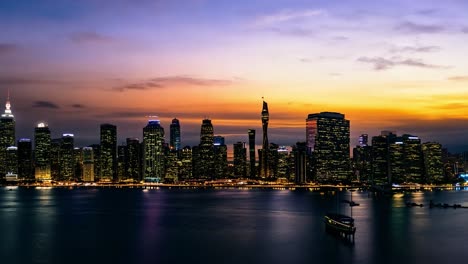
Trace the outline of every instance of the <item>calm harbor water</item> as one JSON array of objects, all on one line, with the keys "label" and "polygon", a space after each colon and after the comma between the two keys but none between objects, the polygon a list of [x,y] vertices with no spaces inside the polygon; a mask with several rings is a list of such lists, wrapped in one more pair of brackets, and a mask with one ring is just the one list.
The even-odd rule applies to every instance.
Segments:
[{"label": "calm harbor water", "polygon": [[[349,199],[350,192],[328,193],[296,191],[262,190],[203,190],[163,189],[157,190],[127,189],[104,189],[78,188],[71,190],[58,188],[48,189],[19,188],[11,191],[0,187],[0,263],[240,263],[443,263],[449,260],[456,263],[466,263],[468,256],[466,245],[468,241],[468,209],[428,209],[429,201],[453,204],[457,203],[468,206],[468,191],[440,191],[411,193],[391,196],[373,196],[366,192],[353,192],[353,200],[361,205],[352,209],[357,229],[354,245],[326,233],[322,219],[325,213],[338,210],[349,215],[351,209],[343,204],[337,206],[338,199]],[[405,202],[425,203],[425,207],[407,208]]]}]

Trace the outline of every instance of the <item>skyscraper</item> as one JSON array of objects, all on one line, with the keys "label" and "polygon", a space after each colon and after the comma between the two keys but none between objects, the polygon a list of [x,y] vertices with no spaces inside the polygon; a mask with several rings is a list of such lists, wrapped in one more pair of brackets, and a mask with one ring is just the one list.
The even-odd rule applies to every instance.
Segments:
[{"label": "skyscraper", "polygon": [[164,155],[164,130],[160,123],[159,119],[153,119],[149,120],[147,126],[143,130],[144,159],[143,164],[143,175],[144,181],[149,182],[159,182],[164,179],[165,171],[164,164],[165,166]]},{"label": "skyscraper", "polygon": [[214,162],[213,167],[214,165],[214,177],[217,178],[223,178],[226,176],[228,167],[227,160],[227,147],[225,144],[225,138],[221,136],[214,136],[213,141],[213,146]]},{"label": "skyscraper", "polygon": [[35,129],[35,133],[34,137],[35,147],[34,153],[35,159],[35,179],[39,181],[51,181],[51,173],[50,152],[51,140],[50,131],[48,127],[45,123],[39,123]]},{"label": "skyscraper", "polygon": [[94,161],[93,148],[91,147],[85,147],[82,149],[83,157],[83,175],[82,177],[83,181],[88,182],[92,182],[95,180],[94,177]]},{"label": "skyscraper", "polygon": [[249,146],[249,151],[250,171],[250,178],[255,178],[257,174],[256,171],[256,166],[255,147],[255,136],[256,132],[254,129],[250,129],[248,130]]},{"label": "skyscraper", "polygon": [[132,179],[126,173],[125,167],[127,158],[127,146],[122,144],[123,145],[119,145],[117,149],[117,170],[116,168],[117,179],[119,182],[122,181],[128,181]]},{"label": "skyscraper", "polygon": [[117,159],[117,129],[115,125],[109,124],[102,124],[100,127],[100,176],[100,181],[104,181],[108,182],[112,181],[116,179]]},{"label": "skyscraper", "polygon": [[141,156],[140,143],[138,138],[128,138],[126,139],[127,149],[126,147],[127,152],[126,157],[127,157],[126,162],[126,174],[135,182],[137,182],[141,181],[141,171],[140,167],[141,161]]},{"label": "skyscraper", "polygon": [[208,119],[204,119],[202,122],[200,136],[200,143],[198,147],[196,161],[196,177],[201,178],[214,178],[214,132],[212,122]]},{"label": "skyscraper", "polygon": [[60,149],[60,180],[71,181],[75,179],[75,168],[74,145],[74,134],[63,134]]},{"label": "skyscraper", "polygon": [[429,183],[442,183],[444,180],[443,166],[442,157],[442,148],[441,144],[434,142],[427,142],[422,145],[424,160],[426,180]]},{"label": "skyscraper", "polygon": [[320,112],[322,113],[310,114],[306,120],[306,136],[307,146],[312,155],[313,168],[312,173],[316,180],[321,181],[343,181],[348,180],[351,174],[350,165],[350,121],[345,119],[345,115],[339,113],[329,112]]},{"label": "skyscraper", "polygon": [[188,180],[192,178],[193,171],[192,162],[192,149],[188,146],[187,146],[182,149],[181,154],[181,167],[179,173],[180,178],[183,180]]},{"label": "skyscraper", "polygon": [[61,176],[61,163],[60,156],[62,144],[62,138],[54,138],[56,139],[51,139],[50,145],[49,152],[50,165],[51,179],[55,181],[60,181],[64,180]]},{"label": "skyscraper", "polygon": [[363,147],[368,146],[368,134],[361,134],[363,135],[359,136],[359,146]]},{"label": "skyscraper", "polygon": [[7,179],[12,179],[17,180],[18,178],[18,150],[16,146],[11,146],[7,148],[6,163],[6,173]]},{"label": "skyscraper", "polygon": [[174,118],[170,126],[170,149],[172,150],[179,151],[181,148],[181,141],[180,124],[178,119]]},{"label": "skyscraper", "polygon": [[18,177],[19,179],[28,180],[32,180],[34,179],[32,155],[32,143],[30,139],[23,138],[19,140],[18,140],[17,144],[18,148]]},{"label": "skyscraper", "polygon": [[259,165],[260,169],[259,176],[262,178],[269,178],[270,176],[269,165],[269,158],[270,150],[269,152],[268,130],[269,114],[267,102],[263,101],[263,105],[261,115],[263,134],[262,148],[259,152]]},{"label": "skyscraper", "polygon": [[7,148],[11,146],[15,146],[15,121],[13,113],[12,115],[10,100],[9,101],[9,94],[5,105],[5,109],[4,113],[0,116],[0,179],[4,178],[5,174],[7,173],[6,169]]},{"label": "skyscraper", "polygon": [[307,165],[308,158],[307,160],[308,151],[307,142],[297,142],[293,149],[295,174],[295,178],[294,180],[296,184],[303,184],[307,182],[307,171],[308,163]]},{"label": "skyscraper", "polygon": [[245,143],[241,142],[236,142],[238,143],[234,143],[233,147],[234,151],[234,176],[237,177],[245,178],[247,176],[246,169],[247,161],[246,156],[246,152]]}]

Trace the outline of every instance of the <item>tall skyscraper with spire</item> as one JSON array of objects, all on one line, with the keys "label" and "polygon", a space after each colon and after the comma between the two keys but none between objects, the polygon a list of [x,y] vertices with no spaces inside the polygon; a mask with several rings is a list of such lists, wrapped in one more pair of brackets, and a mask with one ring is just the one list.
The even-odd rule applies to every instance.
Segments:
[{"label": "tall skyscraper with spire", "polygon": [[268,130],[269,114],[267,102],[263,101],[263,106],[261,114],[262,125],[263,133],[263,137],[262,148],[259,152],[260,170],[260,177],[263,178],[269,178],[270,176],[269,165],[269,151]]},{"label": "tall skyscraper with spire", "polygon": [[8,97],[5,105],[5,109],[4,113],[0,116],[0,179],[4,177],[7,172],[6,170],[7,148],[11,146],[15,146],[16,139],[15,138],[15,122],[14,115],[12,114],[10,101],[9,90],[8,92]]},{"label": "tall skyscraper with spire", "polygon": [[174,118],[170,126],[170,149],[172,150],[179,151],[181,148],[181,141],[180,124],[178,119],[176,118]]},{"label": "tall skyscraper with spire", "polygon": [[143,158],[144,156],[143,165],[143,177],[145,182],[159,182],[163,180],[165,175],[164,145],[164,128],[160,124],[160,119],[153,119],[149,120],[147,126],[143,130],[143,145],[144,151]]}]

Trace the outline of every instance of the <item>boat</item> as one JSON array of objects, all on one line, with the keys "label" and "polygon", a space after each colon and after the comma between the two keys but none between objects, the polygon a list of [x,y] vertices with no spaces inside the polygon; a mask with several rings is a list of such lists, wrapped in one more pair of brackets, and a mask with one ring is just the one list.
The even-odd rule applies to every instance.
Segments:
[{"label": "boat", "polygon": [[352,192],[355,190],[350,190],[351,194],[351,200],[343,200],[340,202],[349,204],[351,216],[346,215],[337,213],[327,213],[324,218],[324,222],[326,227],[326,230],[332,232],[337,233],[346,237],[352,236],[353,238],[356,231],[356,227],[354,225],[354,219],[352,216],[352,207],[360,205],[352,201]]},{"label": "boat", "polygon": [[324,219],[327,231],[332,231],[346,235],[354,235],[356,230],[356,228],[354,225],[354,220],[352,217],[340,214],[334,213],[329,213],[325,215]]}]

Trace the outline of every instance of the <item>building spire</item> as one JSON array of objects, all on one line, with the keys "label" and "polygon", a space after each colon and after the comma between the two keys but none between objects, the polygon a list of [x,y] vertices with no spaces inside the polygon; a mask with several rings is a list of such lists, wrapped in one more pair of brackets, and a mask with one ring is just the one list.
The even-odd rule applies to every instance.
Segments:
[{"label": "building spire", "polygon": [[3,117],[8,117],[12,118],[14,117],[11,110],[10,97],[10,88],[8,88],[7,93],[7,100],[5,106],[5,110],[4,114],[0,115]]}]

